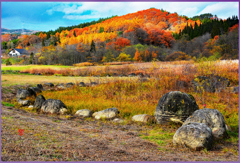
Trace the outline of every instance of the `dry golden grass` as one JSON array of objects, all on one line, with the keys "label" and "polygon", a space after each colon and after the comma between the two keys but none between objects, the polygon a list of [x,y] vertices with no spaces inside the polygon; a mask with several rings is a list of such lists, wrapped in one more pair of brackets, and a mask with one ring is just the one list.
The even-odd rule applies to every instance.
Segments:
[{"label": "dry golden grass", "polygon": [[96,77],[78,77],[60,76],[45,76],[29,75],[25,75],[7,74],[2,74],[1,77],[1,86],[5,86],[16,85],[21,84],[19,85],[28,84],[32,84],[34,85],[47,82],[50,82],[55,84],[60,83],[66,83],[70,82],[77,83],[82,82],[89,83],[95,81],[93,82],[101,83],[114,82],[119,80],[119,79],[128,81],[130,80],[132,81],[137,80],[137,77],[130,78],[126,77],[100,77],[102,78]]}]

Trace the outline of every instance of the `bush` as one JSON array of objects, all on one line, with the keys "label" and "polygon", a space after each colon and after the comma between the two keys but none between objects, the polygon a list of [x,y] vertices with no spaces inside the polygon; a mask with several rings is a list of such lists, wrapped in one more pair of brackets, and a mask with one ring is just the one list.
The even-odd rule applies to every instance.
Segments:
[{"label": "bush", "polygon": [[87,62],[83,62],[81,63],[73,64],[73,66],[79,67],[90,66],[94,66],[94,63]]},{"label": "bush", "polygon": [[11,63],[9,57],[6,61],[6,66],[11,65],[13,64]]},{"label": "bush", "polygon": [[180,51],[176,51],[178,52],[175,52],[169,55],[165,58],[165,61],[172,61],[185,60],[189,60],[192,58],[185,53]]}]

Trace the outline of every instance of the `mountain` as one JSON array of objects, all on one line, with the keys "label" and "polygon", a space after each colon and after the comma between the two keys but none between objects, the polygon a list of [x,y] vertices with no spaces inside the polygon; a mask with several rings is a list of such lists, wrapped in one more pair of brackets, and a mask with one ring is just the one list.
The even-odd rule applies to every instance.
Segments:
[{"label": "mountain", "polygon": [[8,34],[28,34],[26,35],[37,33],[35,32],[40,32],[36,30],[22,29],[13,29],[1,28],[1,33]]}]

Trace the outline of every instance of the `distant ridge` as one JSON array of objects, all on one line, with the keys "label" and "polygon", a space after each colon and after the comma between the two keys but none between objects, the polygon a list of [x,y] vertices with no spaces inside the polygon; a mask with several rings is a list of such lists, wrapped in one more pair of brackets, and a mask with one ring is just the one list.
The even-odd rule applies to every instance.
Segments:
[{"label": "distant ridge", "polygon": [[26,35],[31,34],[33,34],[40,31],[35,30],[23,29],[13,29],[1,28],[1,33],[8,34],[28,34]]}]

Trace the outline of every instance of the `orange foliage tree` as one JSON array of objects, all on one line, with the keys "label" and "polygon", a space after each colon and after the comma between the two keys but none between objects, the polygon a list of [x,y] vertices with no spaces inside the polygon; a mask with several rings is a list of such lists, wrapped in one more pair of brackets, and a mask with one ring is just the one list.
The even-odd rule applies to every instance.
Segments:
[{"label": "orange foliage tree", "polygon": [[137,61],[141,61],[142,59],[142,58],[138,50],[138,48],[135,53],[134,59]]}]

